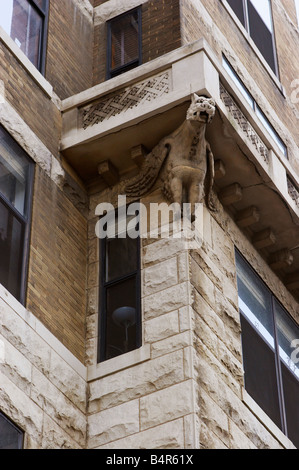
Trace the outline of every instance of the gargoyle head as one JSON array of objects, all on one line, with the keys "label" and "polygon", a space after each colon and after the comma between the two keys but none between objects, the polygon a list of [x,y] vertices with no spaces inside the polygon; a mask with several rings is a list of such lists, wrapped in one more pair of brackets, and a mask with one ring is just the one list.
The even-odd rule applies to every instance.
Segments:
[{"label": "gargoyle head", "polygon": [[208,98],[204,96],[199,96],[194,93],[191,100],[191,104],[187,112],[186,120],[190,121],[194,121],[206,124],[211,122],[215,114],[215,102],[212,98]]}]

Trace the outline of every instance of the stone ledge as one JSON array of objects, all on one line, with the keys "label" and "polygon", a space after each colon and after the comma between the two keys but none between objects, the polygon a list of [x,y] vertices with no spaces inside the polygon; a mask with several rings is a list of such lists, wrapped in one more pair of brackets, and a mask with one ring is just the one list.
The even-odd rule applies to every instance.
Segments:
[{"label": "stone ledge", "polygon": [[0,40],[10,51],[24,68],[31,77],[46,95],[52,100],[53,94],[53,86],[49,83],[21,50],[4,30],[0,25]]},{"label": "stone ledge", "polygon": [[278,427],[250,396],[246,390],[243,387],[241,391],[242,395],[242,401],[256,417],[280,443],[285,449],[297,449],[294,445],[290,440]]},{"label": "stone ledge", "polygon": [[89,382],[112,374],[118,372],[122,370],[141,363],[147,361],[151,358],[150,349],[150,345],[146,344],[140,348],[118,357],[110,359],[104,362],[91,366],[87,367],[87,381]]}]

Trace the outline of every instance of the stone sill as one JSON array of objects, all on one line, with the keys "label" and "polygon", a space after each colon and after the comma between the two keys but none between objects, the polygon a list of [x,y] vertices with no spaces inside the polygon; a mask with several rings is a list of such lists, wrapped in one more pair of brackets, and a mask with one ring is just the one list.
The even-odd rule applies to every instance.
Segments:
[{"label": "stone sill", "polygon": [[0,40],[10,51],[15,57],[22,66],[40,88],[51,100],[53,96],[53,88],[51,85],[43,76],[16,44],[11,38],[4,30],[0,25]]},{"label": "stone sill", "polygon": [[242,389],[242,400],[243,402],[257,418],[279,442],[284,448],[289,450],[292,449],[297,449],[294,445],[290,440],[278,427],[251,397],[245,389]]},{"label": "stone sill", "polygon": [[110,359],[104,362],[91,366],[87,367],[87,381],[89,382],[94,380],[99,379],[112,374],[146,361],[150,360],[151,356],[150,351],[150,345],[146,344],[140,348],[118,357]]},{"label": "stone sill", "polygon": [[[273,71],[270,67],[257,47],[247,31],[244,27],[232,9],[229,5],[226,0],[220,0],[238,27],[240,31],[248,43],[255,53],[257,57],[277,87],[284,97],[286,97],[285,90],[278,77]],[[276,54],[276,48],[275,51]]]}]

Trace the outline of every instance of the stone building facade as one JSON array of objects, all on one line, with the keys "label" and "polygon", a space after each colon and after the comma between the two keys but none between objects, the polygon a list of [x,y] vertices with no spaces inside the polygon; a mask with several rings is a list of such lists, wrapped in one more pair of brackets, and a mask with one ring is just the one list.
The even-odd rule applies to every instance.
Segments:
[{"label": "stone building facade", "polygon": [[[294,0],[58,0],[5,0],[0,10],[0,448],[137,449],[291,449],[299,446],[299,306],[299,58],[299,21]],[[148,225],[152,208],[169,202],[162,189],[169,174],[165,163],[151,185],[145,171],[145,191],[126,197],[127,204],[138,203],[148,210],[144,236],[121,244],[99,239],[98,230],[103,204],[117,207],[119,199],[161,152],[165,136],[171,136],[171,155],[177,156],[181,143],[174,136],[184,122],[193,96],[213,98],[216,112],[204,135],[213,155],[212,190],[213,208],[201,197],[190,240],[183,234],[163,236],[159,219]],[[130,298],[135,317],[126,327],[127,336],[123,347],[124,324],[113,323],[113,312]],[[198,143],[187,141],[188,145],[198,150]]]}]

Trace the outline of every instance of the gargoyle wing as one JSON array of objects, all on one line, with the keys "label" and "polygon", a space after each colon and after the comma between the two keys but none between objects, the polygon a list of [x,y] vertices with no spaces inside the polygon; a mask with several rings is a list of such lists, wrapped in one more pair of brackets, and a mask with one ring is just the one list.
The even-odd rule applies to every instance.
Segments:
[{"label": "gargoyle wing", "polygon": [[146,160],[141,169],[141,173],[132,181],[125,186],[125,194],[129,197],[140,197],[147,193],[151,189],[155,183],[158,177],[160,171],[164,162],[168,156],[170,151],[170,144],[166,143],[162,141],[146,156]]}]

